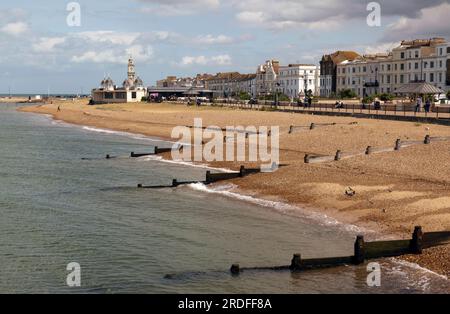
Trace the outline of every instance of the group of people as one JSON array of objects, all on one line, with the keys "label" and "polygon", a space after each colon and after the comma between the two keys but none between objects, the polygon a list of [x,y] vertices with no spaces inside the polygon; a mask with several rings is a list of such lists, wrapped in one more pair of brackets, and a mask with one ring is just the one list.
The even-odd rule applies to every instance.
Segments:
[{"label": "group of people", "polygon": [[415,113],[416,112],[421,112],[423,108],[425,112],[429,113],[431,108],[431,101],[428,97],[427,100],[426,98],[425,105],[423,105],[423,101],[422,97],[419,96],[416,101]]}]

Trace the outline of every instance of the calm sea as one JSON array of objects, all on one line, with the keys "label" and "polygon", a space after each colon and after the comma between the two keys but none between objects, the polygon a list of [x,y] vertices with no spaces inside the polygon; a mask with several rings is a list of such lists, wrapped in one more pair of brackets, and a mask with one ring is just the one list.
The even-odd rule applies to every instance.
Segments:
[{"label": "calm sea", "polygon": [[[150,185],[171,183],[173,178],[195,180],[204,178],[205,169],[165,162],[150,158],[126,159],[131,151],[142,152],[151,151],[154,144],[162,147],[169,145],[149,138],[71,125],[53,121],[47,116],[16,112],[16,104],[2,104],[0,111],[0,293],[343,293],[398,293],[449,292],[449,281],[419,268],[394,260],[380,261],[382,268],[381,288],[369,288],[366,283],[368,273],[365,267],[344,267],[293,274],[287,272],[249,271],[236,278],[229,275],[228,269],[232,263],[239,263],[243,266],[269,266],[289,264],[292,254],[300,252],[304,258],[351,255],[356,231],[351,227],[280,204],[268,203],[252,199],[243,200],[237,195],[229,193],[227,185],[211,190],[199,185],[160,190],[142,190],[135,188],[138,183]],[[70,288],[66,285],[67,265],[73,261],[81,265],[81,288]],[[121,158],[109,160],[102,159],[107,153]]]}]

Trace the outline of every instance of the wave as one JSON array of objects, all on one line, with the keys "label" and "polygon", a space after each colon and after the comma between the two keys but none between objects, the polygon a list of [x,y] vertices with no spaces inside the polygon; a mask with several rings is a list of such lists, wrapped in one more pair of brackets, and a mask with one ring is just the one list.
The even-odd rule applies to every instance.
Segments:
[{"label": "wave", "polygon": [[304,209],[300,207],[277,201],[272,201],[259,198],[234,192],[232,191],[238,187],[232,184],[222,185],[215,187],[209,187],[201,183],[195,183],[188,186],[197,191],[208,193],[217,194],[236,199],[269,208],[273,209],[280,213],[311,220],[324,226],[334,226],[343,229],[348,232],[355,233],[359,233],[363,232],[368,233],[374,232],[354,225],[342,223],[335,219],[324,214]]},{"label": "wave", "polygon": [[164,142],[172,144],[176,144],[176,142],[169,141],[161,139],[155,138],[154,138],[141,134],[132,133],[120,131],[116,131],[108,129],[99,128],[86,126],[82,126],[82,129],[87,131],[106,134],[122,136],[139,140],[142,140],[154,142]]},{"label": "wave", "polygon": [[176,160],[171,160],[162,158],[161,156],[156,156],[152,155],[154,156],[147,156],[139,158],[138,159],[145,161],[155,161],[173,164],[186,166],[205,169],[218,171],[226,173],[230,173],[237,172],[226,168],[218,168],[209,166],[205,164],[195,164],[195,163]]},{"label": "wave", "polygon": [[[392,258],[391,260],[396,264],[400,266],[407,267],[418,271],[424,274],[427,274],[435,276],[440,278],[441,279],[448,280],[448,277],[444,275],[439,274],[433,271],[423,267],[415,263],[410,262],[396,258]],[[399,271],[399,267],[395,270]]]}]

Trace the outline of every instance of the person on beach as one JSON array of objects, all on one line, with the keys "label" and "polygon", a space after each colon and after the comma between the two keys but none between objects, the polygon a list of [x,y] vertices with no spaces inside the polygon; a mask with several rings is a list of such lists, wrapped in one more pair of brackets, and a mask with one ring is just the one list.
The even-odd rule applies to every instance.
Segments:
[{"label": "person on beach", "polygon": [[421,111],[422,105],[422,98],[420,97],[418,97],[416,102],[416,106],[415,111],[416,113]]},{"label": "person on beach", "polygon": [[57,112],[60,112],[61,110],[60,106],[57,107]]},{"label": "person on beach", "polygon": [[425,107],[425,112],[428,113],[430,112],[431,104],[431,102],[429,98],[426,100]]}]

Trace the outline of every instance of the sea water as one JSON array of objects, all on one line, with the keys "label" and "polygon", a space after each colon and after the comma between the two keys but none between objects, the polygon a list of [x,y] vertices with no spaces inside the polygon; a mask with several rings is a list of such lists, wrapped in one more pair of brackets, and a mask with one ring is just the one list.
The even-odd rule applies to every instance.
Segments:
[{"label": "sea water", "polygon": [[[301,253],[303,258],[352,256],[355,234],[366,231],[340,223],[328,217],[276,202],[265,201],[239,194],[227,183],[212,188],[199,184],[158,190],[136,189],[137,184],[152,185],[171,184],[172,180],[204,180],[206,167],[162,161],[154,157],[128,158],[130,152],[152,152],[153,146],[170,147],[169,143],[143,136],[66,124],[54,121],[48,116],[17,112],[15,104],[1,104],[0,109],[0,293],[368,293],[410,293],[449,292],[449,280],[414,265],[394,260],[381,260],[381,287],[367,286],[368,271],[365,266],[347,266],[299,273],[262,271],[246,271],[236,278],[229,274],[230,265],[237,262],[243,267],[288,265],[294,253]],[[81,268],[81,287],[72,288],[66,285],[69,272],[66,268],[69,263],[78,263]],[[105,159],[106,154],[119,158]]]}]

